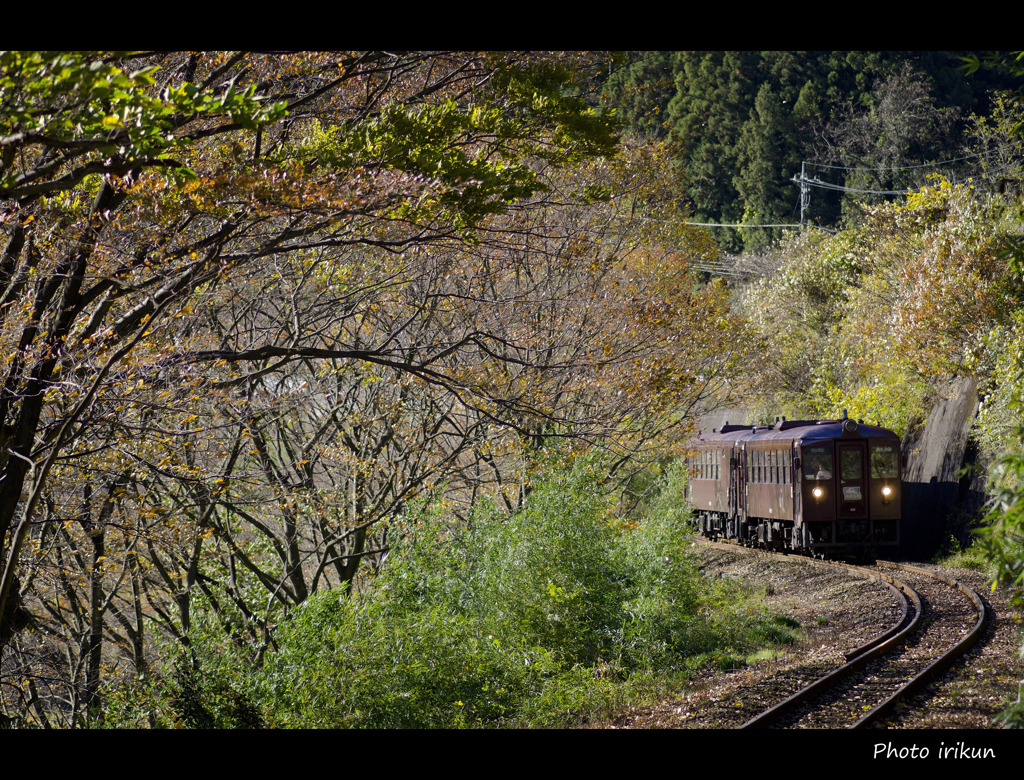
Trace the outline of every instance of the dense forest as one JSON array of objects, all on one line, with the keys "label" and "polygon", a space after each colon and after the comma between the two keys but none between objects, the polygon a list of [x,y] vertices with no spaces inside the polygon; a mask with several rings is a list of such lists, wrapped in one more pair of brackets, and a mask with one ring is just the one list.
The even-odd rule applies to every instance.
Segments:
[{"label": "dense forest", "polygon": [[875,204],[927,183],[929,174],[939,174],[955,180],[1000,177],[1005,159],[1001,150],[987,138],[968,133],[975,117],[989,116],[996,92],[1016,86],[1010,74],[998,69],[980,69],[969,75],[963,65],[968,52],[914,52],[652,51],[623,53],[604,86],[605,95],[633,132],[672,143],[683,189],[697,221],[746,226],[716,231],[716,240],[729,253],[761,248],[780,238],[786,225],[839,226],[861,204]]},{"label": "dense forest", "polygon": [[[1022,343],[1022,152],[1019,60],[952,53],[790,52],[387,52],[303,53],[1,52],[0,65],[0,721],[11,727],[156,727],[564,725],[639,697],[660,695],[708,664],[728,668],[767,644],[793,640],[792,626],[766,613],[741,588],[703,581],[686,554],[685,478],[676,461],[702,412],[741,399],[768,414],[833,414],[840,408],[907,433],[951,376],[977,376],[985,398],[977,435],[987,463],[1001,464],[1004,513],[992,514],[986,548],[1000,578],[1021,585],[1017,499]],[[742,277],[715,274],[731,256]]]}]

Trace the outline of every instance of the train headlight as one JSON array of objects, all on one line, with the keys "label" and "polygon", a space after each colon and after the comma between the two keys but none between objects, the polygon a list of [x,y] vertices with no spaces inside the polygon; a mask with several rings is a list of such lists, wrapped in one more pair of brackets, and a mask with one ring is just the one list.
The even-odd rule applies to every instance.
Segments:
[{"label": "train headlight", "polygon": [[812,494],[815,498],[820,500],[823,497],[824,493],[823,489],[820,487],[816,487],[812,489]]}]

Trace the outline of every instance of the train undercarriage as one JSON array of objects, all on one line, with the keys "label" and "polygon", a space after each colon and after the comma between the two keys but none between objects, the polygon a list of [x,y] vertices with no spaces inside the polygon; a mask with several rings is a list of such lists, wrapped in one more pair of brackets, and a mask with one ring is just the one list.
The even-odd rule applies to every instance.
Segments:
[{"label": "train undercarriage", "polygon": [[737,542],[747,547],[833,559],[871,561],[882,551],[895,552],[898,521],[872,521],[866,518],[855,518],[835,521],[794,523],[794,521],[747,517],[711,512],[696,512],[695,524],[701,535],[712,540],[724,539]]}]

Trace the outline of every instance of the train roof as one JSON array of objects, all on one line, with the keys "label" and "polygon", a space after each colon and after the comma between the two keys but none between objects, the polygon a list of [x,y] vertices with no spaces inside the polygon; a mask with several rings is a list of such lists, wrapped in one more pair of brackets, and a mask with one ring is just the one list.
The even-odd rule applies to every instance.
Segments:
[{"label": "train roof", "polygon": [[789,441],[813,442],[815,440],[828,440],[840,438],[880,438],[895,439],[899,438],[892,430],[845,418],[834,420],[782,420],[771,426],[761,425],[730,425],[728,422],[716,431],[698,436],[696,442],[727,442],[731,444],[736,442]]}]

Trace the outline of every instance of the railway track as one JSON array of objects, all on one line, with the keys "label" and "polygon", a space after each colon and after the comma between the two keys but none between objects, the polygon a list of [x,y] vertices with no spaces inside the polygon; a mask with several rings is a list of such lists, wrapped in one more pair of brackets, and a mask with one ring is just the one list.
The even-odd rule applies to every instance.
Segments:
[{"label": "railway track", "polygon": [[918,690],[968,649],[980,635],[985,621],[985,608],[978,596],[968,587],[941,574],[919,567],[883,562],[871,567],[849,567],[843,564],[808,561],[808,565],[844,567],[861,575],[884,581],[892,591],[897,617],[890,626],[880,626],[875,637],[846,654],[846,660],[838,668],[805,670],[803,679],[794,679],[789,684],[794,691],[773,706],[744,721],[740,728],[862,728],[892,715],[897,704]]}]

